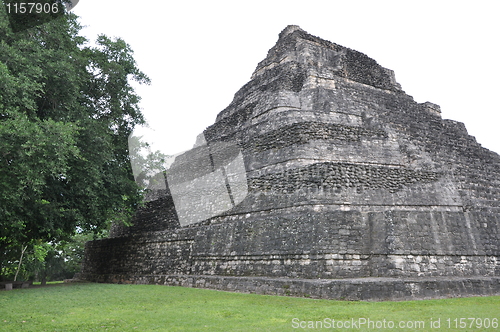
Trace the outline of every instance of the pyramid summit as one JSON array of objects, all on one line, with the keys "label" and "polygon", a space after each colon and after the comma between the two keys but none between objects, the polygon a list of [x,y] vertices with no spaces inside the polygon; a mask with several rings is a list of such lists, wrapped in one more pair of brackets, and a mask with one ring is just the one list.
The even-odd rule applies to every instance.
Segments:
[{"label": "pyramid summit", "polygon": [[257,67],[252,78],[279,64],[290,62],[302,65],[301,69],[306,72],[309,76],[316,76],[327,79],[335,76],[339,76],[377,87],[396,91],[400,90],[400,86],[395,81],[393,72],[380,66],[372,59],[361,53],[345,47],[324,40],[309,34],[296,25],[290,25],[283,30],[276,45],[270,49],[268,55]]},{"label": "pyramid summit", "polygon": [[288,26],[280,34],[277,43],[257,66],[249,82],[236,93],[232,102],[198,138],[194,148],[178,156],[165,174],[159,173],[163,188],[151,190],[149,202],[137,214],[131,227],[115,225],[109,238],[87,243],[82,271],[76,278],[93,281],[164,284],[270,294],[368,300],[429,298],[452,296],[500,294],[500,156],[480,146],[460,122],[442,119],[438,104],[416,102],[402,90],[393,73],[362,53],[313,36],[296,26]]}]

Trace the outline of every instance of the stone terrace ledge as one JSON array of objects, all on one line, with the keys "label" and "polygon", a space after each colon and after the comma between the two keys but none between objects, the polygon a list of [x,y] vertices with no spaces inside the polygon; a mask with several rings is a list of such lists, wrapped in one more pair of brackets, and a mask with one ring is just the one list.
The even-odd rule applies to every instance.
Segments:
[{"label": "stone terrace ledge", "polygon": [[271,295],[354,301],[392,301],[415,300],[477,296],[489,296],[500,295],[500,277],[429,277],[407,278],[374,277],[339,279],[312,279],[290,278],[212,276],[194,275],[99,275],[85,279],[94,279],[94,281],[133,284],[151,284],[211,289],[225,291]]}]

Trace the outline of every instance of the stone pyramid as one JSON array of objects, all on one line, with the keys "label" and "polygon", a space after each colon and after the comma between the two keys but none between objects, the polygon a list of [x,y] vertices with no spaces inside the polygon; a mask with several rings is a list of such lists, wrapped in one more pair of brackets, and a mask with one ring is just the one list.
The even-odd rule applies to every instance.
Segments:
[{"label": "stone pyramid", "polygon": [[362,53],[313,36],[296,26],[288,26],[280,33],[278,42],[258,65],[249,82],[236,93],[233,101],[199,137],[193,149],[177,157],[162,179],[166,186],[154,191],[150,202],[138,214],[132,227],[116,227],[108,239],[89,242],[80,278],[93,281],[167,284],[271,294],[353,299],[399,299],[494,294],[500,294],[500,156],[480,146],[461,123],[441,118],[439,106],[431,103],[417,103],[401,89],[393,73]]}]

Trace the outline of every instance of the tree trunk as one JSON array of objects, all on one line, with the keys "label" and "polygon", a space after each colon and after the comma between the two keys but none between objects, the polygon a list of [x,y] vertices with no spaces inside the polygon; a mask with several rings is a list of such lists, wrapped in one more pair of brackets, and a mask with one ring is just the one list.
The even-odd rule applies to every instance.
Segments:
[{"label": "tree trunk", "polygon": [[21,245],[22,250],[21,255],[17,269],[14,279],[15,282],[17,279],[18,273],[19,273],[23,258],[25,252],[28,246],[27,244],[23,249],[23,246]]}]

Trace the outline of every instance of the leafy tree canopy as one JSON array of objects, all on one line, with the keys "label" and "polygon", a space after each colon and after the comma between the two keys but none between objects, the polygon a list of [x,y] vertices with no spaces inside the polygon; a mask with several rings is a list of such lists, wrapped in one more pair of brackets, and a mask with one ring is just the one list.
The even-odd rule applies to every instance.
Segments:
[{"label": "leafy tree canopy", "polygon": [[131,48],[122,39],[111,39],[103,35],[99,36],[94,47],[88,46],[86,38],[78,35],[81,28],[74,14],[65,15],[45,24],[14,33],[11,28],[3,6],[0,8],[0,265],[9,247],[42,242],[58,241],[73,235],[76,230],[97,233],[105,228],[110,220],[126,220],[141,202],[141,193],[133,179],[127,148],[127,138],[135,126],[145,122],[138,106],[140,98],[129,83],[133,81],[149,84],[149,78],[137,68]]}]

